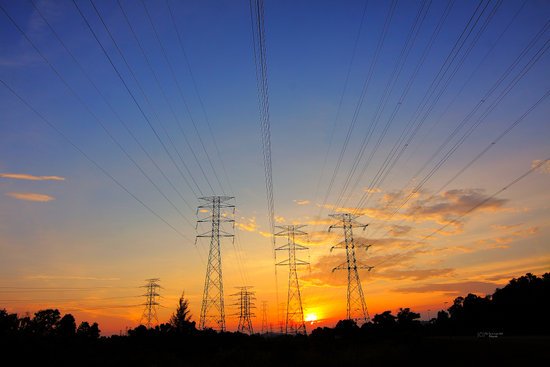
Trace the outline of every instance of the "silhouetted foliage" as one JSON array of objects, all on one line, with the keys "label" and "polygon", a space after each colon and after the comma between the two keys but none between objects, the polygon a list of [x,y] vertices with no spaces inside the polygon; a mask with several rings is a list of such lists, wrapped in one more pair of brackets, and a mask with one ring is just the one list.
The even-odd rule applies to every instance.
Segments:
[{"label": "silhouetted foliage", "polygon": [[189,308],[189,303],[187,299],[186,300],[183,293],[181,297],[180,297],[176,311],[171,317],[170,321],[170,325],[175,332],[181,334],[188,335],[196,331],[195,322],[191,320],[191,316]]},{"label": "silhouetted foliage", "polygon": [[76,335],[83,338],[97,339],[100,335],[100,332],[98,324],[94,322],[91,326],[88,322],[84,321],[78,327],[77,332],[76,330]]},{"label": "silhouetted foliage", "polygon": [[[546,347],[549,341],[550,275],[545,273],[542,277],[527,274],[510,282],[490,296],[468,295],[456,298],[447,311],[442,310],[429,322],[419,322],[420,314],[409,308],[400,308],[395,316],[389,310],[373,316],[372,321],[359,326],[354,320],[340,320],[334,328],[324,327],[313,330],[310,336],[280,335],[268,334],[264,336],[226,332],[220,333],[210,330],[196,330],[195,323],[191,321],[188,301],[182,296],[170,322],[148,329],[142,325],[128,331],[128,336],[114,336],[101,339],[98,323],[81,322],[75,331],[76,322],[72,314],[61,316],[58,310],[49,309],[36,312],[32,318],[27,315],[20,317],[0,309],[0,345],[18,357],[19,365],[56,365],[67,366],[78,365],[193,366],[260,365],[264,367],[284,365],[319,366],[352,365],[401,365],[421,362],[428,365],[475,365],[535,365],[537,361],[550,360],[550,349]],[[504,337],[495,339],[479,337],[503,332]]]},{"label": "silhouetted foliage", "polygon": [[54,335],[59,321],[61,317],[59,310],[55,309],[47,309],[36,312],[34,317],[32,320],[32,330],[34,334],[41,336],[50,336]]},{"label": "silhouetted foliage", "polygon": [[64,337],[72,337],[76,335],[76,325],[75,318],[70,314],[65,314],[61,319],[57,327],[57,335]]},{"label": "silhouetted foliage", "polygon": [[402,327],[409,328],[419,324],[420,314],[411,311],[410,308],[400,308],[400,309],[396,317],[398,325]]},{"label": "silhouetted foliage", "polygon": [[10,314],[3,308],[0,312],[0,335],[13,335],[18,332],[19,322],[16,314]]},{"label": "silhouetted foliage", "polygon": [[382,328],[387,329],[393,328],[396,324],[396,316],[392,315],[390,310],[386,310],[388,311],[385,311],[381,314],[376,314],[373,318],[373,323],[377,326]]}]

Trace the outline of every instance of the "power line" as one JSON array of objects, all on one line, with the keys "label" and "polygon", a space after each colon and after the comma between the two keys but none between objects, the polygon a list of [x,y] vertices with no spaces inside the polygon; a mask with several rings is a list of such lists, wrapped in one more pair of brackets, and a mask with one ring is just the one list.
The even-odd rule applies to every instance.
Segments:
[{"label": "power line", "polygon": [[549,162],[550,162],[550,157],[532,166],[532,168],[521,175],[509,183],[505,186],[471,208],[462,214],[433,232],[423,238],[422,242],[438,233],[450,225],[455,223],[462,218],[475,210],[494,198],[495,197],[511,187],[522,180],[533,172]]},{"label": "power line", "polygon": [[[213,172],[217,182],[223,194],[224,191],[216,171],[213,165],[210,157],[207,151],[204,143],[191,113],[191,111],[185,98],[180,84],[173,67],[167,55],[167,53],[158,33],[157,29],[151,17],[147,7],[143,0],[141,2],[145,11],[146,16],[153,30],[156,39],[160,47],[163,56],[165,60],[169,67],[169,70],[176,85],[178,90],[179,95],[187,111],[195,131],[198,139],[202,147],[208,162]],[[212,186],[203,171],[208,185],[213,193],[215,192]]]},{"label": "power line", "polygon": [[[327,189],[318,215],[320,217],[326,205],[344,156],[351,138],[369,87],[382,48],[397,4],[397,0],[392,0],[385,19],[382,31],[378,40],[372,61],[369,66],[369,69],[362,88],[359,98],[355,107],[351,122],[348,129],[344,142]],[[363,140],[367,139],[369,133],[366,134]]]},{"label": "power line", "polygon": [[314,197],[316,202],[317,198],[319,189],[324,173],[328,160],[337,126],[339,121],[343,103],[344,97],[347,91],[352,68],[355,58],[358,44],[365,20],[367,11],[368,4],[368,0],[366,0],[364,5],[360,22],[355,39],[349,64],[347,70],[343,88],[339,100],[334,121],[332,127],[331,131],[328,145],[327,150],[325,154],[322,166],[320,175],[317,181]]},{"label": "power line", "polygon": [[[130,154],[114,136],[111,132],[101,120],[90,108],[87,104],[68,83],[62,76],[58,69],[51,63],[12,18],[8,16],[10,19],[26,39],[54,72],[57,76],[75,97],[86,109],[109,137],[118,147],[142,174],[155,188],[163,197],[178,213],[188,224],[192,226],[191,222],[187,218],[180,210],[167,196]],[[44,16],[33,0],[30,2],[41,18],[46,24],[63,47],[77,65],[80,70],[109,107],[123,126],[133,139],[141,148],[163,176],[171,183],[164,173],[129,128],[127,124],[123,121],[109,101],[94,82],[73,54],[62,40],[58,34]],[[1,9],[6,13],[5,9]]]},{"label": "power line", "polygon": [[38,116],[41,120],[58,133],[61,137],[105,175],[109,178],[123,190],[152,214],[163,222],[184,239],[191,242],[185,235],[172,225],[149,206],[128,189],[97,162],[81,149],[60,130],[40,113],[24,99],[1,78],[0,82],[18,99]]},{"label": "power line", "polygon": [[[177,26],[175,19],[169,0],[166,0],[167,7],[169,11],[171,22],[175,30],[179,45],[181,50],[184,57],[185,62],[190,75],[193,86],[204,116],[206,124],[214,145],[219,162],[220,161],[225,178],[228,186],[231,191],[234,191],[231,185],[224,161],[221,154],[217,141],[213,132],[205,105],[205,104],[199,91],[198,85],[190,64],[186,49],[185,49],[180,30]],[[226,195],[223,191],[223,186],[219,185],[222,189],[222,194]]]},{"label": "power line", "polygon": [[[154,69],[150,60],[146,53],[142,44],[126,12],[122,6],[120,0],[117,0],[118,7],[121,11],[127,25],[147,65],[166,103],[167,104],[178,129],[183,137],[186,144],[193,156],[199,168],[212,192],[214,191],[200,162],[195,151],[190,143],[184,130],[181,124],[180,119],[176,113],[172,103],[170,101],[164,88],[161,83],[157,74]],[[184,161],[179,150],[175,150],[181,160]],[[169,139],[171,139],[170,135],[168,134]],[[175,146],[173,143],[172,141],[172,145]]]},{"label": "power line", "polygon": [[[196,197],[197,195],[194,189],[185,176],[169,151],[166,145],[153,125],[151,121],[139,103],[110,56],[104,46],[99,39],[96,33],[75,0],[72,1],[78,12],[84,21],[87,27],[96,41],[120,80],[149,127],[152,131],[172,163],[186,184]],[[148,98],[127,61],[113,36],[96,7],[92,0],[89,0],[96,14],[99,18],[105,29],[135,81],[147,101],[148,101]],[[193,176],[189,175],[191,179],[200,191],[200,187],[196,183]],[[184,167],[187,167],[183,161]]]}]

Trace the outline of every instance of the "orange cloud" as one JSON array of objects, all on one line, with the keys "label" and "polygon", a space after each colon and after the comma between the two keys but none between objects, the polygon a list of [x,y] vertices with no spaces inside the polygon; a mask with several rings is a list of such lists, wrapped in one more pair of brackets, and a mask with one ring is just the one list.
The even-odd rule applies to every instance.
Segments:
[{"label": "orange cloud", "polygon": [[310,201],[308,200],[292,200],[298,205],[306,205],[310,204]]},{"label": "orange cloud", "polygon": [[478,207],[477,211],[495,212],[507,210],[503,206],[509,201],[506,199],[490,198],[480,189],[455,189],[436,195],[432,195],[424,191],[418,191],[411,195],[407,203],[401,205],[409,195],[406,191],[398,191],[385,194],[379,201],[378,205],[365,208],[338,207],[328,204],[324,207],[340,213],[344,212],[355,213],[359,216],[366,216],[384,221],[404,221],[417,223],[428,222],[434,222],[441,225],[450,224],[455,229],[443,234],[456,234],[462,232],[463,221],[455,220],[483,201],[483,206]]},{"label": "orange cloud", "polygon": [[546,160],[543,164],[543,160],[533,160],[531,166],[531,168],[534,168],[540,165],[536,170],[537,171],[541,173],[543,173],[550,174],[550,160]]},{"label": "orange cloud", "polygon": [[[480,249],[499,248],[509,248],[508,244],[512,243],[517,239],[526,238],[538,233],[539,229],[538,227],[528,227],[528,228],[516,230],[504,236],[493,237],[486,239],[477,240],[476,245],[483,247]],[[509,229],[515,228],[517,226],[509,226],[503,230],[507,231]]]},{"label": "orange cloud", "polygon": [[51,196],[43,194],[33,193],[28,193],[8,192],[10,193],[6,193],[6,195],[16,199],[21,200],[37,202],[48,202],[54,200],[55,198]]},{"label": "orange cloud", "polygon": [[469,293],[491,294],[499,287],[503,286],[497,283],[477,281],[466,281],[464,282],[460,282],[437,284],[426,284],[419,286],[398,288],[393,291],[404,293],[420,293],[443,292],[448,295],[465,295]]},{"label": "orange cloud", "polygon": [[256,222],[256,218],[255,217],[247,219],[243,217],[241,222],[235,222],[235,227],[241,230],[249,232],[256,232],[259,228]]},{"label": "orange cloud", "polygon": [[64,181],[65,179],[64,177],[56,176],[36,176],[28,174],[5,173],[0,173],[0,178],[18,179],[21,180],[42,181]]}]

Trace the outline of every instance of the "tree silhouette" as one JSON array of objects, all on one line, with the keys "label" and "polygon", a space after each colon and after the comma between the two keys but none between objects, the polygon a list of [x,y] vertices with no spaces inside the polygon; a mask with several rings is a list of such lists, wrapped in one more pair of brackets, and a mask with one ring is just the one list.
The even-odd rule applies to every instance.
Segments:
[{"label": "tree silhouette", "polygon": [[100,332],[98,324],[94,322],[91,326],[88,322],[82,322],[79,326],[76,332],[76,335],[83,338],[97,339],[100,335]]},{"label": "tree silhouette", "polygon": [[191,317],[188,300],[185,298],[183,292],[179,299],[178,306],[175,312],[172,316],[170,320],[170,324],[173,329],[178,333],[183,334],[189,334],[196,330],[194,321],[191,321]]},{"label": "tree silhouette", "polygon": [[76,335],[76,325],[75,318],[70,314],[65,314],[61,319],[58,324],[57,329],[57,335],[64,337],[72,337]]},{"label": "tree silhouette", "polygon": [[418,318],[419,319],[420,318],[420,314],[411,311],[410,308],[400,308],[400,309],[397,315],[397,322],[400,327],[405,328],[410,328],[414,326],[419,324]]},{"label": "tree silhouette", "polygon": [[54,335],[56,328],[61,317],[59,310],[55,309],[47,309],[36,312],[34,317],[32,320],[32,329],[34,334],[41,336],[49,336]]},{"label": "tree silhouette", "polygon": [[396,316],[392,315],[390,310],[386,310],[388,311],[385,311],[381,314],[376,314],[373,318],[373,323],[379,327],[386,329],[389,329],[394,327],[396,323]]},{"label": "tree silhouette", "polygon": [[10,314],[3,308],[0,312],[0,335],[11,335],[15,334],[18,330],[19,323],[18,321],[17,314]]}]

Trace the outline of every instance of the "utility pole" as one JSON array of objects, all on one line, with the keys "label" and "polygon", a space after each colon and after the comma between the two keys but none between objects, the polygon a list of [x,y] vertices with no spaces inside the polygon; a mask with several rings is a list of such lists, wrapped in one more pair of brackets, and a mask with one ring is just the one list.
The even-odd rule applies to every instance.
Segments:
[{"label": "utility pole", "polygon": [[262,314],[261,333],[263,334],[267,333],[269,331],[268,326],[267,307],[267,301],[262,301]]},{"label": "utility pole", "polygon": [[239,309],[237,316],[239,315],[238,332],[245,333],[252,335],[253,331],[251,317],[255,317],[252,311],[255,307],[254,301],[255,299],[255,292],[248,290],[252,287],[245,286],[241,287],[237,287],[241,291],[231,295],[239,298],[236,304]]},{"label": "utility pole", "polygon": [[299,284],[299,280],[297,272],[297,267],[303,265],[308,265],[308,262],[301,260],[296,257],[296,251],[306,250],[309,248],[295,243],[295,237],[308,234],[300,229],[306,226],[303,225],[297,226],[293,225],[275,226],[282,230],[274,235],[287,237],[287,244],[276,248],[276,251],[288,251],[288,258],[276,264],[277,266],[289,266],[288,290],[286,314],[286,328],[285,333],[306,334],[300,290]]},{"label": "utility pole", "polygon": [[160,304],[155,300],[160,296],[156,289],[163,288],[157,283],[161,280],[158,278],[152,278],[147,280],[146,278],[147,284],[140,288],[146,288],[146,293],[142,296],[146,296],[146,300],[144,304],[145,308],[141,318],[140,319],[140,325],[144,319],[146,322],[145,326],[149,329],[152,328],[153,324],[158,324],[157,308]]},{"label": "utility pole", "polygon": [[223,223],[231,223],[234,229],[234,218],[235,206],[229,203],[235,197],[223,196],[212,196],[199,198],[204,203],[198,206],[198,213],[208,212],[207,217],[198,220],[197,225],[200,223],[210,223],[211,229],[205,233],[197,235],[197,239],[202,238],[210,238],[210,245],[201,309],[199,325],[199,329],[211,328],[220,331],[225,331],[225,316],[223,286],[222,270],[221,243],[220,239],[226,237],[234,239],[234,235],[228,232],[223,229]]},{"label": "utility pole", "polygon": [[[335,228],[342,228],[344,233],[344,242],[334,246],[330,249],[346,249],[346,261],[332,270],[333,272],[337,270],[347,270],[347,310],[346,319],[351,320],[366,322],[370,319],[365,301],[358,270],[363,269],[372,270],[373,266],[362,265],[357,263],[355,248],[358,247],[354,242],[353,235],[353,228],[361,228],[364,230],[368,225],[362,224],[356,221],[356,216],[347,213],[341,214],[333,214],[329,216],[338,220],[338,224],[331,225],[328,230],[329,232]],[[363,246],[367,250],[371,245]]]}]

